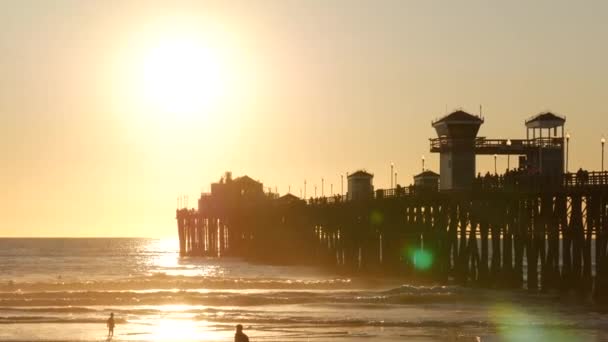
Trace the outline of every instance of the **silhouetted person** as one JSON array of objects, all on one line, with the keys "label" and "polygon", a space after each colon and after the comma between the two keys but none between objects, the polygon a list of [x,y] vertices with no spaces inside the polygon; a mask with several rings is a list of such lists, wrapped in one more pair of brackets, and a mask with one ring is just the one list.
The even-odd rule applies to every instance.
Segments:
[{"label": "silhouetted person", "polygon": [[239,323],[236,327],[236,331],[235,335],[234,342],[249,342],[249,339],[247,335],[243,333],[243,326],[240,324]]},{"label": "silhouetted person", "polygon": [[576,184],[578,185],[582,185],[583,182],[584,172],[582,168],[578,168],[580,169],[576,172]]},{"label": "silhouetted person", "polygon": [[115,324],[114,318],[114,314],[112,313],[111,312],[110,316],[107,321],[108,332],[108,336],[113,336]]}]

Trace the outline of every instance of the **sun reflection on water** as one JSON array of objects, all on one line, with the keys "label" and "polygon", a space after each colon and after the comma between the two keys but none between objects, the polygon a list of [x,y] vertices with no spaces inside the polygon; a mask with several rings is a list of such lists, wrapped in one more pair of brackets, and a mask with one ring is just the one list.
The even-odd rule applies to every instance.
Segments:
[{"label": "sun reflection on water", "polygon": [[145,261],[146,266],[151,274],[170,276],[199,277],[223,277],[225,272],[224,267],[217,264],[217,259],[211,264],[207,258],[181,258],[179,254],[179,241],[176,239],[160,239],[156,240],[152,240],[146,245],[144,250],[148,257]]},{"label": "sun reflection on water", "polygon": [[223,337],[221,332],[212,327],[207,322],[198,322],[198,325],[194,320],[188,319],[162,319],[155,325],[148,338],[153,341],[215,341],[220,339]]}]

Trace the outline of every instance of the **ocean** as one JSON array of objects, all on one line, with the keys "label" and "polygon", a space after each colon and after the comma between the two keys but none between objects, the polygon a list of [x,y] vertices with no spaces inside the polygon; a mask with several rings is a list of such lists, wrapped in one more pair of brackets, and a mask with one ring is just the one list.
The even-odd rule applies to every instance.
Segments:
[{"label": "ocean", "polygon": [[494,290],[414,283],[401,279],[372,276],[354,277],[312,267],[252,264],[238,259],[180,258],[177,240],[126,238],[76,238],[0,239],[0,341],[107,341],[106,321],[111,312],[115,314],[116,326],[113,341],[233,341],[235,324],[242,324],[251,341],[566,341],[608,341],[608,312],[592,304],[589,298],[571,294],[531,294],[525,291]]}]

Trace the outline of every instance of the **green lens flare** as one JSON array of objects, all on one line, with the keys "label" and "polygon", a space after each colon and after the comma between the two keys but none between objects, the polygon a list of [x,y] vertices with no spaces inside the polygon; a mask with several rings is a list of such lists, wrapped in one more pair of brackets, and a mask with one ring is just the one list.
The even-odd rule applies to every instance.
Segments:
[{"label": "green lens flare", "polygon": [[585,341],[589,339],[581,336],[579,332],[568,327],[563,327],[563,320],[554,312],[548,311],[544,309],[531,309],[522,304],[499,303],[490,309],[488,317],[492,317],[497,329],[497,333],[500,341],[510,342],[513,341],[549,341],[556,342]]},{"label": "green lens flare", "polygon": [[419,270],[424,270],[429,269],[432,265],[433,261],[433,257],[431,253],[429,251],[421,249],[418,249],[414,251],[413,256],[413,263],[415,268]]},{"label": "green lens flare", "polygon": [[373,225],[379,225],[383,223],[384,217],[382,213],[376,210],[373,210],[370,214],[370,223]]}]

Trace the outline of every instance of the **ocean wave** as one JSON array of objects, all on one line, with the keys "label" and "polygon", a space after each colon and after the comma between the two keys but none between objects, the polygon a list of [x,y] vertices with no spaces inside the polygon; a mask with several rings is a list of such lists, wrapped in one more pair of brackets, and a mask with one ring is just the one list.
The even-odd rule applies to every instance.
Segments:
[{"label": "ocean wave", "polygon": [[226,316],[213,318],[203,317],[198,318],[211,322],[218,323],[227,323],[240,322],[241,324],[262,325],[283,325],[287,324],[291,326],[308,327],[388,327],[415,328],[473,328],[471,327],[496,329],[497,328],[505,329],[526,327],[524,328],[560,329],[572,329],[589,328],[593,326],[598,328],[603,326],[600,324],[584,324],[580,322],[529,322],[525,321],[515,322],[501,322],[485,320],[389,320],[345,319],[321,319],[314,317],[289,317],[281,318],[267,316],[253,317],[227,317]]},{"label": "ocean wave", "polygon": [[[294,305],[301,304],[326,306],[341,305],[360,306],[368,308],[378,308],[384,305],[397,305],[471,303],[504,301],[515,302],[541,301],[548,299],[537,296],[530,298],[522,293],[516,294],[451,286],[425,286],[405,285],[377,290],[349,288],[356,285],[349,279],[329,282],[318,281],[306,282],[262,279],[254,282],[255,286],[240,289],[204,288],[185,289],[175,288],[168,289],[122,290],[52,290],[36,291],[32,288],[28,291],[17,290],[12,292],[0,292],[0,310],[7,307],[48,307],[58,311],[77,312],[78,308],[106,306],[120,307],[129,306],[177,305],[226,307],[233,306],[250,307],[264,305]],[[327,289],[328,284],[342,284],[332,289]],[[278,284],[284,287],[295,285],[291,288],[281,288]],[[241,279],[232,279],[238,284]]]},{"label": "ocean wave", "polygon": [[164,315],[168,313],[173,312],[196,314],[218,314],[223,315],[228,313],[249,314],[256,314],[264,311],[256,310],[249,310],[241,308],[233,309],[198,306],[190,306],[180,307],[179,310],[172,308],[174,310],[169,310],[165,307],[159,306],[155,308],[151,307],[143,306],[112,307],[111,309],[103,307],[76,307],[72,306],[62,307],[52,307],[4,307],[0,308],[0,312],[7,313],[15,313],[30,316],[43,313],[52,314],[74,313],[83,314],[105,314],[112,312],[118,315]]},{"label": "ocean wave", "polygon": [[429,288],[403,287],[386,291],[288,291],[284,290],[276,291],[271,290],[250,292],[226,291],[219,290],[200,292],[185,290],[162,290],[146,292],[126,291],[53,291],[0,293],[0,307],[20,306],[24,307],[36,306],[65,307],[69,306],[76,307],[102,305],[173,305],[238,306],[273,305],[286,304],[412,304],[435,303],[450,303],[458,301],[479,300],[480,296],[472,296],[456,289],[443,287]]},{"label": "ocean wave", "polygon": [[[601,328],[602,324],[574,322],[554,322],[550,321],[542,322],[500,322],[488,320],[390,320],[382,320],[351,318],[338,319],[334,318],[321,318],[310,316],[271,316],[267,313],[250,315],[236,312],[229,314],[223,313],[212,315],[207,314],[195,316],[194,319],[209,322],[210,326],[240,323],[246,325],[255,325],[259,330],[267,327],[288,325],[292,327],[305,328],[317,328],[322,326],[326,328],[345,327],[374,327],[397,328],[475,328],[504,329],[515,328],[562,329]],[[0,317],[0,324],[24,324],[41,323],[64,324],[86,323],[105,324],[105,317],[62,317],[37,315],[39,316],[12,316]],[[130,324],[128,319],[117,317],[116,324]]]},{"label": "ocean wave", "polygon": [[189,289],[314,289],[335,289],[352,288],[354,284],[350,278],[336,278],[316,280],[310,279],[255,278],[219,277],[167,275],[163,273],[158,273],[145,276],[139,276],[122,279],[112,280],[77,281],[63,281],[59,280],[47,282],[18,282],[10,281],[0,285],[0,292],[62,291],[99,290],[117,290],[178,289],[182,290]]},{"label": "ocean wave", "polygon": [[[0,324],[12,324],[29,323],[27,324],[36,323],[96,323],[103,324],[106,322],[106,318],[86,318],[80,317],[68,318],[64,318],[49,316],[10,316],[6,317],[0,317]],[[114,319],[117,324],[123,324],[127,323],[127,320],[118,318]]]}]

